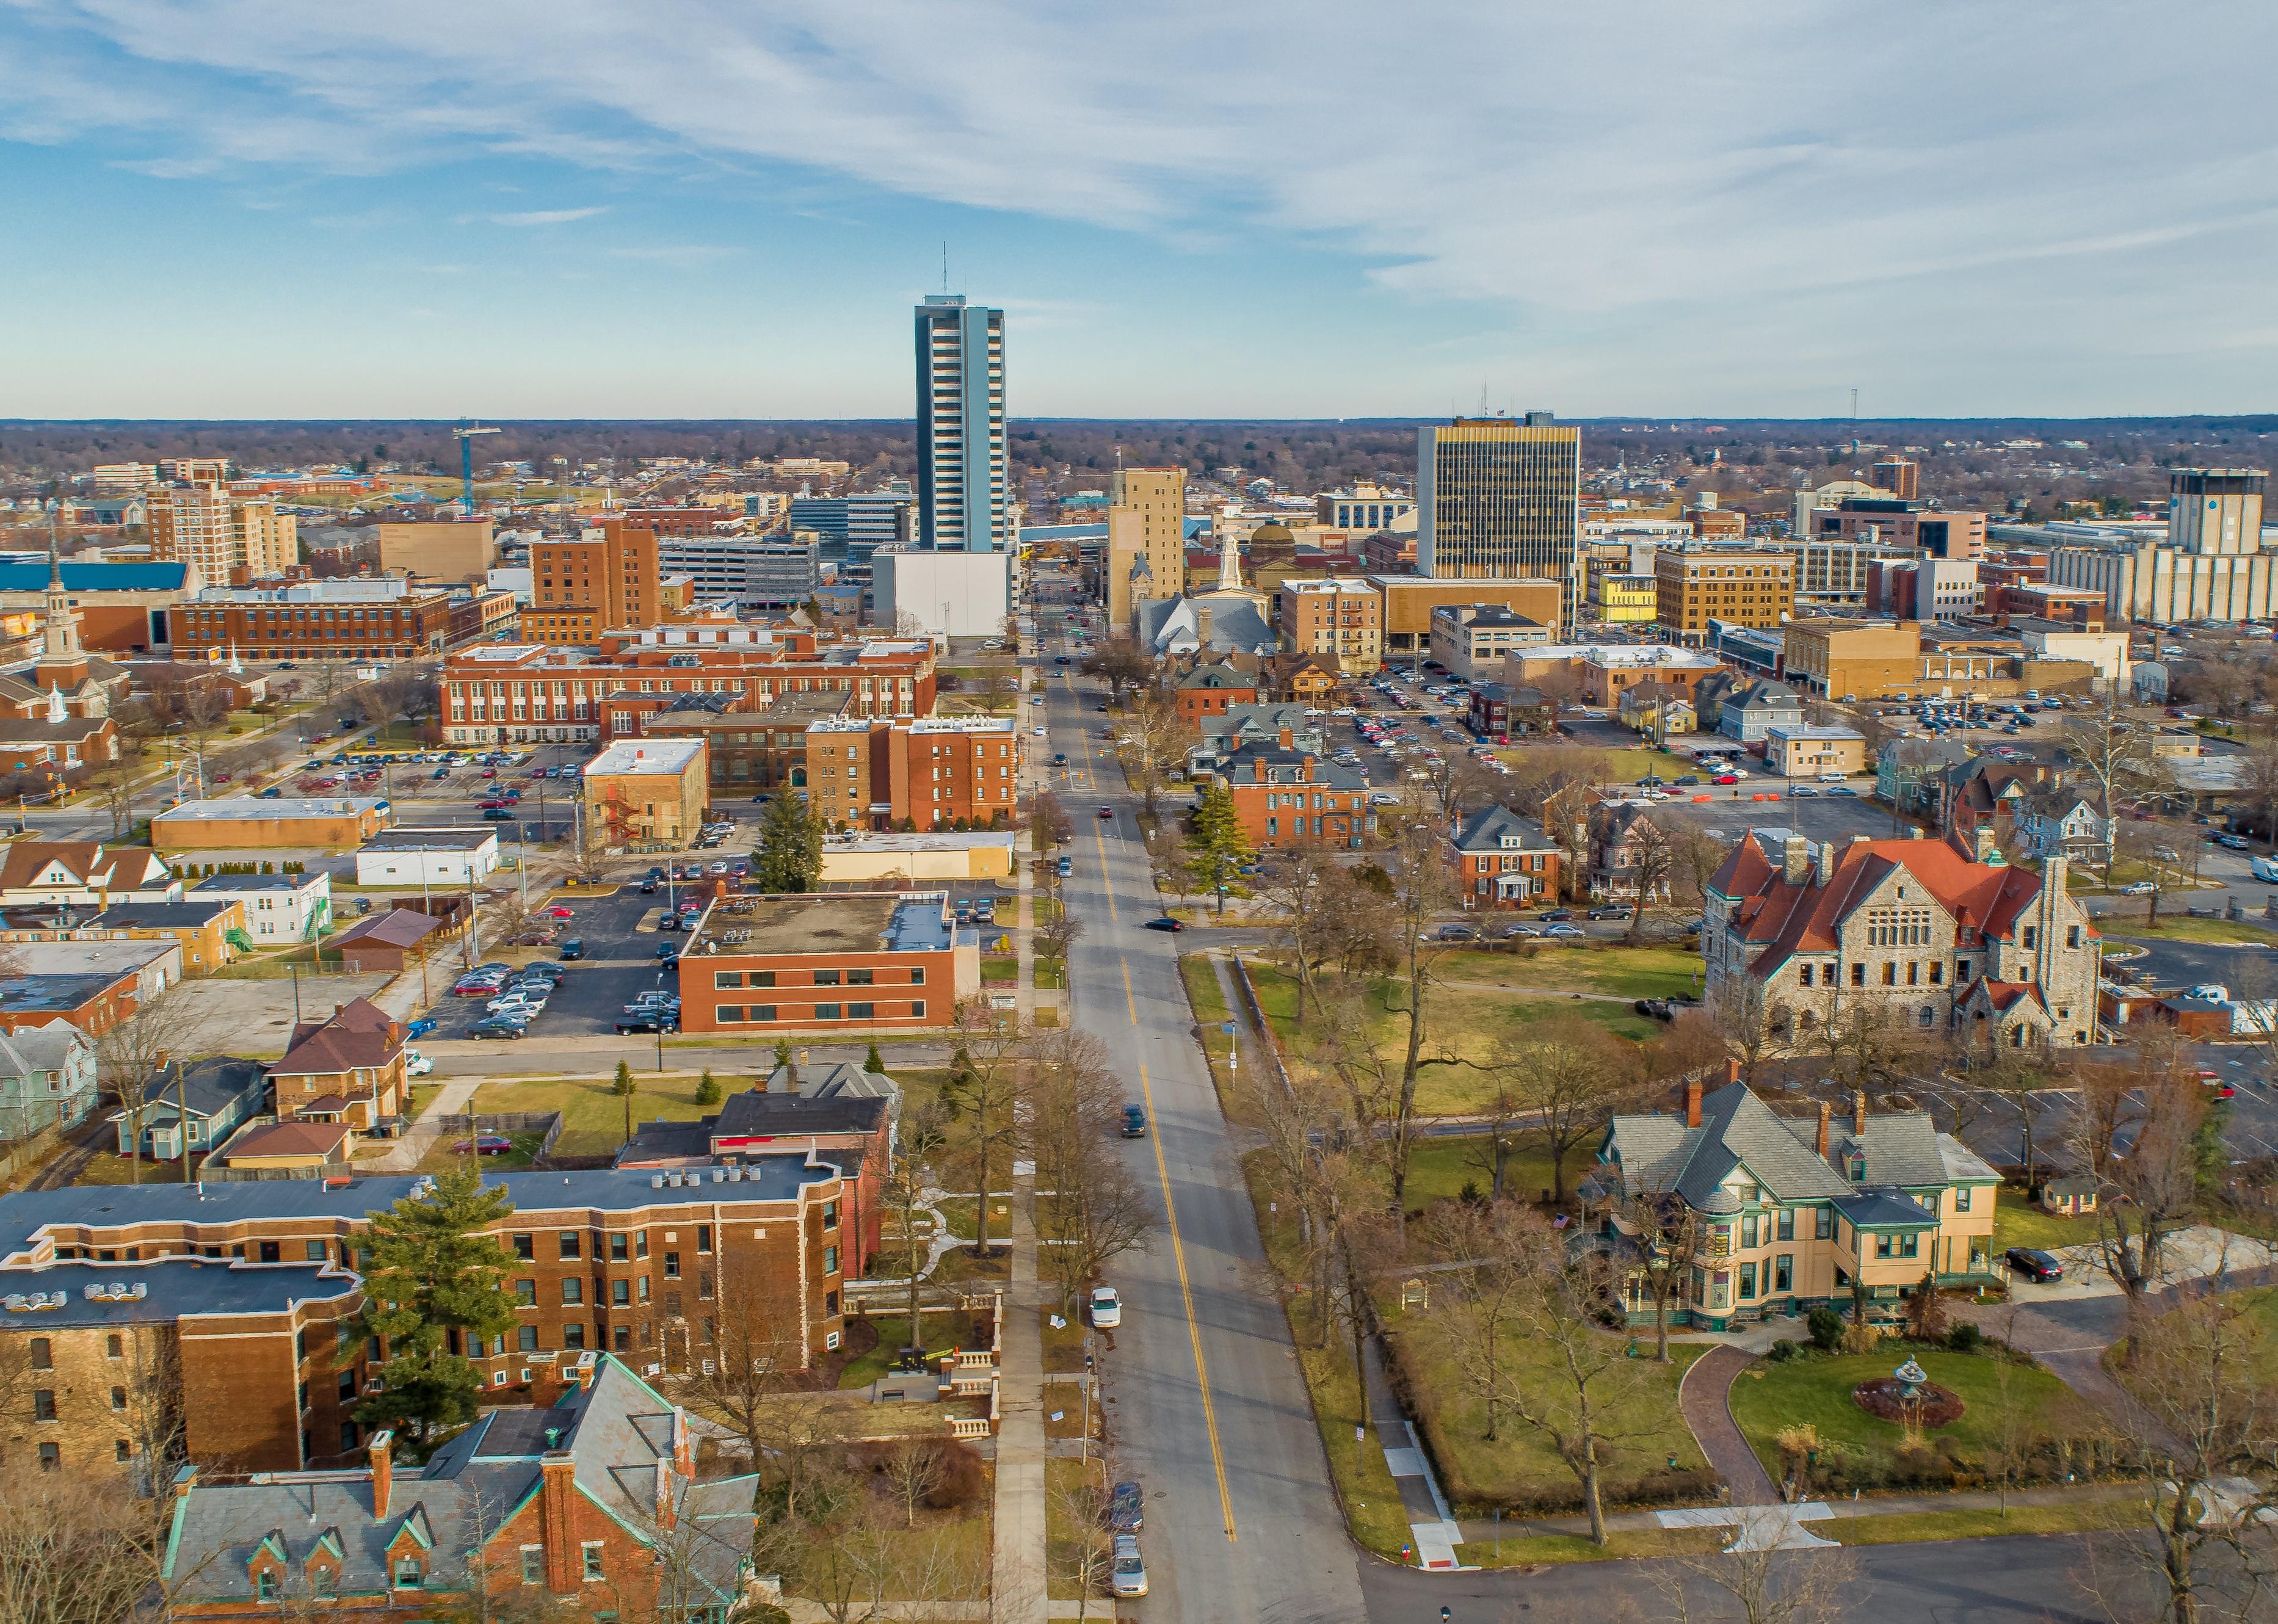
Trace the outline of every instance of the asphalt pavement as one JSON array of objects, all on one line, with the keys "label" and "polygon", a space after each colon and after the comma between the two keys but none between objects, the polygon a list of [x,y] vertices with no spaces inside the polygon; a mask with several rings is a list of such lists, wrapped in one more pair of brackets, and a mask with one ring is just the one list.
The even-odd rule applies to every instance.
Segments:
[{"label": "asphalt pavement", "polygon": [[[1362,1615],[1358,1554],[1346,1536],[1284,1315],[1270,1286],[1263,1249],[1230,1137],[1195,1036],[1176,957],[1193,938],[1142,928],[1160,909],[1121,774],[1097,755],[1092,682],[1076,682],[1050,666],[1050,749],[1071,754],[1071,780],[1082,785],[1072,877],[1059,889],[1088,928],[1071,955],[1074,1021],[1099,1037],[1116,1058],[1129,1097],[1147,1105],[1151,1134],[1125,1145],[1135,1174],[1164,1201],[1164,1224],[1144,1251],[1121,1258],[1108,1273],[1124,1298],[1123,1324],[1102,1361],[1116,1472],[1140,1480],[1149,1502],[1143,1543],[1151,1588],[1145,1613],[1192,1620],[1349,1620]],[[1102,803],[1114,809],[1112,820],[1088,815]]]}]

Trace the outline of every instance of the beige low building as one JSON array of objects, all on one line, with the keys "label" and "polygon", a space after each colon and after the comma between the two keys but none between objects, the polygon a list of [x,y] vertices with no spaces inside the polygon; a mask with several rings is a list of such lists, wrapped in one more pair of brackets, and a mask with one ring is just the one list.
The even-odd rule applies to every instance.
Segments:
[{"label": "beige low building", "polygon": [[493,522],[486,518],[467,521],[386,522],[377,527],[381,568],[386,572],[408,574],[422,580],[450,583],[485,582],[496,560]]},{"label": "beige low building", "polygon": [[975,880],[1010,880],[1014,874],[1016,835],[1011,832],[876,834],[827,839],[823,849],[822,879],[827,883],[883,884],[896,881],[935,882]]},{"label": "beige low building", "polygon": [[1428,650],[1433,610],[1448,606],[1494,605],[1563,633],[1562,616],[1565,583],[1559,579],[1528,577],[1440,579],[1407,576],[1377,575],[1366,577],[1382,596],[1382,650],[1387,660],[1411,658]]},{"label": "beige low building", "polygon": [[649,737],[614,743],[584,767],[583,788],[585,818],[597,820],[610,845],[684,846],[699,833],[709,797],[707,746],[703,739]]},{"label": "beige low building", "polygon": [[390,821],[389,804],[382,799],[350,797],[271,800],[239,797],[216,800],[195,800],[156,814],[150,823],[151,845],[159,852],[294,850],[348,850],[360,847]]},{"label": "beige low building", "polygon": [[1865,738],[1855,730],[1838,726],[1770,727],[1764,732],[1765,769],[1774,774],[1795,778],[1814,778],[1839,774],[1846,776],[1864,770]]}]

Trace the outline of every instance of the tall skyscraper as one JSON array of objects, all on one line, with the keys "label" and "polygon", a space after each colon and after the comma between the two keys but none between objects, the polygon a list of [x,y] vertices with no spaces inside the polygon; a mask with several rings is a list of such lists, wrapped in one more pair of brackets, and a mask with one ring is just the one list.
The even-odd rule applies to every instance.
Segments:
[{"label": "tall skyscraper", "polygon": [[[1183,468],[1119,469],[1112,475],[1105,551],[1107,616],[1110,631],[1127,629],[1135,599],[1176,598],[1184,591],[1184,523],[1186,475]],[[1143,558],[1146,568],[1135,583],[1135,565]]]},{"label": "tall skyscraper", "polygon": [[1870,472],[1871,484],[1902,499],[1912,499],[1919,496],[1919,465],[1912,460],[1901,457],[1890,457],[1873,463]]},{"label": "tall skyscraper", "polygon": [[1529,412],[1522,421],[1506,417],[1464,419],[1418,430],[1417,572],[1437,578],[1556,578],[1563,583],[1561,636],[1571,630],[1583,584],[1579,520],[1579,429],[1557,426],[1548,412]]},{"label": "tall skyscraper", "polygon": [[194,566],[204,585],[229,585],[241,575],[254,580],[271,576],[300,561],[296,515],[279,512],[272,497],[236,494],[218,483],[177,481],[154,486],[148,493],[147,521],[154,560],[183,562]]},{"label": "tall skyscraper", "polygon": [[1004,405],[1005,365],[1003,311],[967,304],[963,295],[928,295],[915,311],[916,413],[918,451],[919,545],[922,549],[948,552],[1005,552],[1009,546],[1010,500]]}]

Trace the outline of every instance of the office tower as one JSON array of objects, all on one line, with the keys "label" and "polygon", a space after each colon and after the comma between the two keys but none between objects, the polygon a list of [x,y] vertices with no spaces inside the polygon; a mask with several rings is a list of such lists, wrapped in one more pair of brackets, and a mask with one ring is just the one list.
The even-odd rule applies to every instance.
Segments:
[{"label": "office tower", "polygon": [[836,497],[796,497],[788,505],[787,524],[791,532],[811,531],[820,545],[822,560],[845,565],[855,579],[869,579],[872,555],[882,546],[913,546],[916,539],[916,496],[905,481],[896,480],[882,490]]},{"label": "office tower", "polygon": [[1874,462],[1870,470],[1871,482],[1875,487],[1904,499],[1915,499],[1919,494],[1919,465],[1911,460],[1903,458],[1889,458]]},{"label": "office tower", "polygon": [[296,516],[279,512],[273,497],[237,495],[216,482],[175,482],[153,487],[148,493],[147,520],[154,561],[180,561],[192,566],[206,585],[226,585],[241,577],[257,579],[276,575],[300,560]]},{"label": "office tower", "polygon": [[962,295],[928,295],[915,311],[916,409],[918,452],[919,545],[921,549],[952,552],[1004,552],[1009,547],[1010,501],[1004,408],[1004,321],[1002,310],[968,305]]},{"label": "office tower", "polygon": [[2182,469],[2170,472],[2169,545],[2179,553],[2196,554],[2236,554],[2259,552],[2266,472],[2244,469]]},{"label": "office tower", "polygon": [[657,534],[618,522],[609,522],[579,538],[546,538],[531,543],[530,557],[533,578],[531,606],[521,614],[521,636],[524,641],[576,644],[594,643],[607,630],[646,629],[664,619]]},{"label": "office tower", "polygon": [[1464,419],[1419,429],[1418,574],[1434,578],[1556,578],[1563,585],[1560,634],[1571,628],[1583,582],[1578,530],[1579,430],[1557,426],[1548,412],[1529,412],[1522,422],[1506,417]]},{"label": "office tower", "polygon": [[[1184,591],[1184,529],[1186,477],[1183,469],[1118,469],[1112,477],[1105,553],[1108,628],[1119,631],[1129,627],[1134,603],[1138,599],[1175,598]],[[1220,543],[1222,549],[1238,545],[1229,538]],[[1141,560],[1145,568],[1134,580]]]}]

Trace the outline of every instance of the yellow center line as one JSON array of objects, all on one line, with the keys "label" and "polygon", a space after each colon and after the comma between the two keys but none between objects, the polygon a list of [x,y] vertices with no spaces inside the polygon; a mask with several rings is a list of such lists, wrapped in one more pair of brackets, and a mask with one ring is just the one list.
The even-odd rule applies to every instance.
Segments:
[{"label": "yellow center line", "polygon": [[1135,1027],[1139,1026],[1128,960],[1118,956],[1127,995],[1127,1005],[1131,1023]]},{"label": "yellow center line", "polygon": [[1098,821],[1096,818],[1094,821],[1096,844],[1100,867],[1100,876],[1105,894],[1111,922],[1118,919],[1115,894],[1108,871],[1104,836],[1098,827]]},{"label": "yellow center line", "polygon": [[1220,1498],[1224,1529],[1230,1543],[1237,1541],[1238,1536],[1196,1316],[1195,1311],[1162,1142],[1159,1120],[1156,1115],[1147,1069],[1143,1064],[1137,1068],[1149,1120],[1157,1125],[1151,1135],[1159,1179],[1165,1201],[1168,1229],[1195,1361],[1204,1422]]}]

